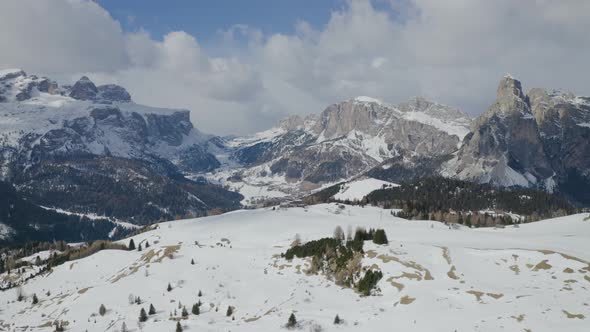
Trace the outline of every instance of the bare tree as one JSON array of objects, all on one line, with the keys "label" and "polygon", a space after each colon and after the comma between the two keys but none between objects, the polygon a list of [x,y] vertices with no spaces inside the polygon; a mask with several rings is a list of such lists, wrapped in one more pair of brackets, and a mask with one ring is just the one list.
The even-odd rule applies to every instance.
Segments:
[{"label": "bare tree", "polygon": [[299,234],[296,234],[295,237],[294,241],[291,243],[291,247],[295,247],[301,245],[301,238]]},{"label": "bare tree", "polygon": [[344,232],[341,226],[338,225],[334,230],[333,235],[334,239],[342,241],[346,239],[345,238]]}]

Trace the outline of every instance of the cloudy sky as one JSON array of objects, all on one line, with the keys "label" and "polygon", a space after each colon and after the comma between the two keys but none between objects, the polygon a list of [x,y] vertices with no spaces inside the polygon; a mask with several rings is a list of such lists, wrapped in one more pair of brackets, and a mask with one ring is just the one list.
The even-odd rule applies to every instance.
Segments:
[{"label": "cloudy sky", "polygon": [[395,104],[417,94],[460,108],[474,115],[481,113],[493,101],[498,80],[507,72],[520,79],[526,89],[533,87],[556,88],[590,96],[590,1],[584,0],[324,0],[260,0],[246,1],[212,0],[189,1],[107,0],[1,0],[0,5],[0,68],[21,68],[28,72],[55,77],[61,84],[70,83],[85,73],[97,83],[117,83],[126,87],[136,102],[157,106],[191,109],[194,124],[203,131],[219,134],[243,134],[266,128],[288,114],[318,113],[331,103],[359,95],[369,95]]}]

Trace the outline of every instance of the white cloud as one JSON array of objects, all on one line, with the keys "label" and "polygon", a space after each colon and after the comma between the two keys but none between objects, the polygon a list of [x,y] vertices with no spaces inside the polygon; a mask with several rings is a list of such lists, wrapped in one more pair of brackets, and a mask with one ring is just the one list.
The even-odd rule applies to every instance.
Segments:
[{"label": "white cloud", "polygon": [[119,24],[111,18],[109,14],[94,2],[66,1],[9,0],[2,0],[0,4],[0,67],[19,67],[34,72],[38,71],[52,74],[77,71],[113,71],[128,66],[128,59],[125,49],[125,40]]},{"label": "white cloud", "polygon": [[0,3],[0,67],[22,67],[28,71],[52,74],[71,75],[85,72],[99,82],[115,81],[125,86],[136,101],[157,106],[191,108],[194,122],[202,130],[214,133],[244,133],[265,128],[287,114],[318,112],[331,103],[357,95],[367,95],[398,103],[413,95],[423,95],[464,109],[474,114],[482,112],[493,99],[497,81],[504,73],[511,72],[521,79],[526,87],[562,88],[589,95],[590,77],[585,71],[590,53],[590,2],[583,0],[496,0],[390,0],[391,8],[378,10],[367,0],[351,0],[333,13],[325,26],[314,26],[304,21],[295,22],[295,34],[264,34],[255,27],[237,24],[220,31],[216,50],[222,50],[223,57],[212,57],[193,36],[181,31],[168,34],[161,40],[154,40],[147,31],[123,33],[118,23],[94,2],[78,0],[32,1],[6,0]]}]

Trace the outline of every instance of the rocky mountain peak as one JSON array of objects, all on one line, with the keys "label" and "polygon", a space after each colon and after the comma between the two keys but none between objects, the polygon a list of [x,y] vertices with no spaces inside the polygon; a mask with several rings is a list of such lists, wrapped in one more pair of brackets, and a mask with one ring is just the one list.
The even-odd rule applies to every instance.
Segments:
[{"label": "rocky mountain peak", "polygon": [[98,100],[105,102],[127,102],[131,101],[131,97],[129,93],[128,93],[126,89],[118,85],[112,84],[108,84],[106,85],[102,85],[97,87],[98,91]]},{"label": "rocky mountain peak", "polygon": [[398,109],[403,112],[419,112],[424,113],[434,118],[435,118],[447,121],[457,121],[457,120],[468,125],[471,121],[471,117],[465,112],[453,107],[431,101],[426,98],[417,96],[411,98],[406,102],[402,103],[397,106]]},{"label": "rocky mountain peak", "polygon": [[299,128],[304,125],[304,120],[301,116],[297,115],[291,115],[284,119],[279,122],[279,127],[280,127],[286,130],[294,130]]},{"label": "rocky mountain peak", "polygon": [[511,100],[515,98],[522,99],[520,100],[525,100],[526,98],[522,90],[522,86],[520,81],[516,79],[509,75],[505,75],[500,81],[497,90],[497,101]]},{"label": "rocky mountain peak", "polygon": [[44,77],[39,77],[35,75],[27,75],[22,69],[9,69],[5,70],[0,70],[0,102],[26,101],[39,92],[54,94],[58,94],[58,87],[56,82]]},{"label": "rocky mountain peak", "polygon": [[322,112],[319,119],[314,126],[314,132],[319,133],[323,132],[325,138],[333,138],[347,134],[353,130],[364,132],[368,132],[375,127],[375,122],[383,112],[385,108],[381,103],[378,103],[373,100],[363,99],[359,100],[355,98],[335,104],[329,106]]},{"label": "rocky mountain peak", "polygon": [[91,100],[99,103],[126,102],[131,102],[131,97],[125,88],[115,84],[109,84],[97,86],[86,76],[82,76],[69,90],[69,96],[78,100]]},{"label": "rocky mountain peak", "polygon": [[365,103],[372,103],[380,105],[383,105],[383,103],[381,100],[374,98],[366,96],[358,96],[352,99],[354,102]]},{"label": "rocky mountain peak", "polygon": [[537,122],[537,123],[541,123],[545,118],[546,114],[551,108],[551,99],[549,94],[546,89],[540,88],[532,88],[527,94],[531,108],[531,110]]},{"label": "rocky mountain peak", "polygon": [[528,98],[523,92],[521,82],[509,75],[505,75],[500,81],[497,90],[497,95],[496,102],[490,106],[484,114],[478,118],[478,123],[486,122],[490,118],[497,116],[501,118],[510,117],[514,117],[528,119],[533,119],[529,103]]},{"label": "rocky mountain peak", "polygon": [[474,125],[471,135],[467,137],[455,159],[448,164],[456,177],[481,182],[488,182],[503,186],[523,186],[527,187],[541,184],[550,180],[553,172],[546,157],[537,124],[532,114],[528,98],[522,91],[521,82],[508,75],[501,79],[497,91],[497,99],[484,114],[479,117]]},{"label": "rocky mountain peak", "polygon": [[73,86],[70,91],[69,96],[75,99],[80,100],[94,100],[98,92],[96,85],[86,76],[82,76]]},{"label": "rocky mountain peak", "polygon": [[25,72],[21,69],[3,69],[5,70],[0,70],[0,81],[5,80],[13,79],[19,77],[27,76]]}]

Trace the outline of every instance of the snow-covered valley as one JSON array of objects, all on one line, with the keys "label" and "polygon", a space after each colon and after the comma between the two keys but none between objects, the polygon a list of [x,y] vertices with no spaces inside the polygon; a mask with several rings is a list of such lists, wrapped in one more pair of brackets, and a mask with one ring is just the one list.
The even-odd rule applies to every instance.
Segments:
[{"label": "snow-covered valley", "polygon": [[[409,221],[391,216],[388,210],[370,207],[321,204],[304,208],[272,208],[232,212],[217,216],[161,223],[157,229],[134,236],[134,243],[143,245],[143,251],[104,250],[86,258],[68,262],[28,281],[22,287],[24,301],[17,301],[17,287],[0,293],[0,331],[53,331],[52,322],[61,320],[66,331],[120,331],[124,322],[128,331],[174,331],[179,319],[184,331],[281,331],[293,312],[298,322],[296,330],[307,331],[493,331],[584,331],[590,328],[590,223],[587,213],[498,229],[454,227],[431,221]],[[365,241],[362,266],[384,272],[373,296],[362,296],[353,289],[340,287],[323,275],[306,275],[310,260],[295,258],[291,261],[281,257],[298,234],[302,242],[330,237],[338,225],[345,230],[360,227],[385,229],[390,244],[379,245]],[[151,303],[157,311],[144,323],[137,323],[141,308],[147,311]],[[202,301],[200,315],[190,314],[191,306]],[[180,319],[183,306],[190,312],[186,319]],[[141,304],[130,304],[129,298],[141,297]],[[107,308],[103,317],[98,313],[101,303]],[[343,320],[343,324],[333,325],[336,314]],[[228,306],[234,307],[231,316],[226,316]],[[32,304],[33,293],[38,297],[38,304]]]}]

